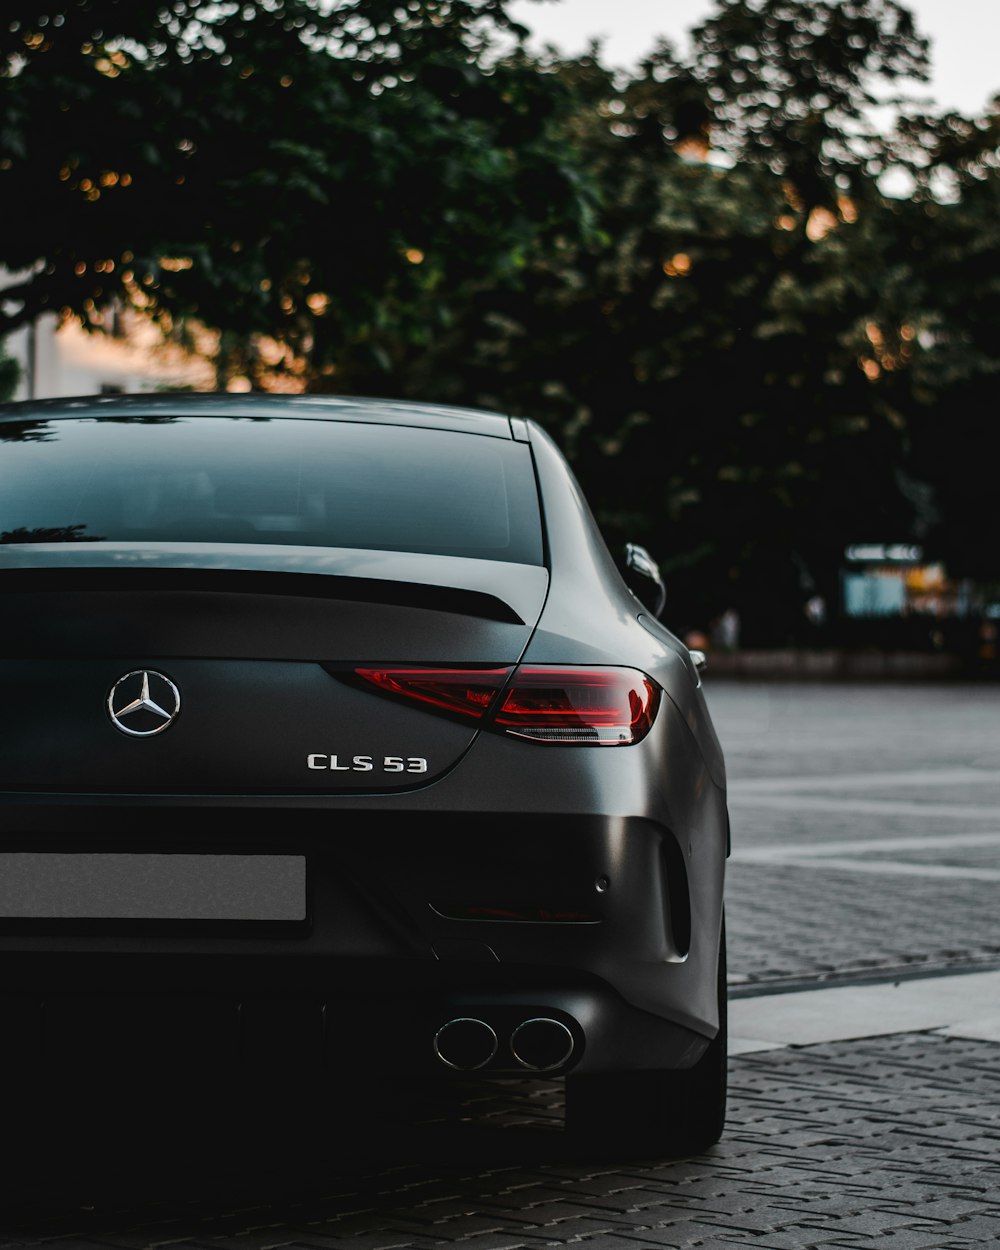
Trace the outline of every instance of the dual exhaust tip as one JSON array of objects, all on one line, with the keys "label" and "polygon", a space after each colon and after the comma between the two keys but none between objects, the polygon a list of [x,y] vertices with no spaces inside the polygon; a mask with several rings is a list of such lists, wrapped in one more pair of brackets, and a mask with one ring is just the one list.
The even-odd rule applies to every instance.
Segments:
[{"label": "dual exhaust tip", "polygon": [[[524,1069],[537,1072],[551,1071],[564,1065],[571,1057],[575,1048],[574,1038],[569,1028],[558,1020],[546,1017],[532,1017],[521,1022],[510,1034],[509,1048],[515,1062]],[[500,1047],[496,1031],[485,1021],[470,1017],[457,1017],[444,1024],[435,1035],[433,1044],[436,1057],[449,1068],[465,1071],[473,1071],[484,1067],[492,1061]]]}]

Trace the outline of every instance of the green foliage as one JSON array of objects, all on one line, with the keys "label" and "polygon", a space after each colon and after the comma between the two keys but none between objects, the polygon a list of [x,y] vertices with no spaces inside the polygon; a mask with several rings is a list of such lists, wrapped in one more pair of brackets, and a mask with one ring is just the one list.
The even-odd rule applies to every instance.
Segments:
[{"label": "green foliage", "polygon": [[671,85],[668,97],[673,104],[664,121],[676,134],[701,133],[733,161],[756,163],[789,180],[803,204],[835,206],[838,195],[863,193],[866,181],[898,158],[897,145],[879,131],[872,110],[892,97],[887,88],[900,79],[926,80],[928,45],[917,33],[909,10],[892,0],[719,0],[716,13],[693,31],[694,50],[688,63],[677,64],[667,49],[649,59],[649,75]]},{"label": "green foliage", "polygon": [[[403,371],[404,386],[415,395],[435,384],[450,396],[544,417],[568,447],[614,546],[638,535],[660,556],[670,581],[672,621],[703,625],[730,605],[742,611],[747,641],[782,642],[811,636],[803,604],[818,593],[835,606],[844,544],[877,536],[916,539],[959,571],[995,569],[983,498],[995,475],[984,457],[969,469],[967,447],[981,443],[994,402],[998,223],[995,124],[911,117],[898,133],[878,134],[867,118],[879,91],[900,74],[924,74],[926,49],[905,9],[894,3],[827,4],[729,0],[695,33],[690,58],[683,63],[662,46],[628,84],[616,83],[593,55],[559,69],[580,104],[566,131],[601,190],[596,233],[586,238],[571,233],[531,252],[517,285],[480,291],[460,323]],[[947,164],[955,191],[952,204],[926,191],[912,203],[883,196],[877,178],[890,167],[908,169],[921,188],[939,183]],[[967,438],[959,452],[946,431],[958,427]]]},{"label": "green foliage", "polygon": [[386,365],[407,344],[418,345],[459,306],[469,283],[495,281],[516,268],[524,245],[582,217],[586,206],[577,167],[553,140],[551,122],[569,103],[560,80],[519,59],[489,60],[490,49],[506,21],[500,4],[457,0],[422,0],[409,8],[376,0],[333,6],[314,0],[256,0],[252,3],[154,5],[113,0],[55,0],[46,6],[21,0],[5,10],[5,72],[0,78],[0,189],[7,204],[17,204],[21,229],[4,232],[0,262],[27,277],[9,294],[0,334],[48,309],[70,311],[93,323],[114,298],[150,310],[168,325],[193,317],[245,343],[252,335],[270,334],[310,360],[314,373],[339,366],[342,384],[373,361]]},{"label": "green foliage", "polygon": [[984,119],[964,119],[951,114],[939,119],[919,119],[926,156],[914,197],[897,208],[897,229],[890,245],[895,264],[907,268],[906,315],[919,339],[905,380],[911,469],[933,489],[933,535],[953,575],[996,581],[998,564],[994,520],[997,478],[993,449],[1000,437],[997,393],[1000,382],[1000,138],[1000,112],[995,99],[992,110]]}]

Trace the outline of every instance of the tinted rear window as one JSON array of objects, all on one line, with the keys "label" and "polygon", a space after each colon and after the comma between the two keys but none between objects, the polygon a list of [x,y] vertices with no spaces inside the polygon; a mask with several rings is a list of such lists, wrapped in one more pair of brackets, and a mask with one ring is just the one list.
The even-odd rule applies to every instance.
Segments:
[{"label": "tinted rear window", "polygon": [[484,436],[402,426],[280,419],[252,420],[200,417],[153,420],[61,419],[0,426],[0,542],[199,542],[328,546],[448,554],[536,564],[542,561],[541,524],[528,446]]}]

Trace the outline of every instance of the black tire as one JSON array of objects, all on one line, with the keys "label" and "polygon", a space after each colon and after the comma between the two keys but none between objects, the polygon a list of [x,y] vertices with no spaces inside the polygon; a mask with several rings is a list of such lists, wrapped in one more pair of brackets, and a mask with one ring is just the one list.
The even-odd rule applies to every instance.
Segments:
[{"label": "black tire", "polygon": [[677,1157],[699,1153],[719,1141],[724,1129],[727,1097],[727,1000],[725,929],[722,925],[717,982],[720,1028],[697,1063],[689,1069],[644,1070],[566,1077],[566,1129],[573,1139],[590,1151],[618,1154]]}]

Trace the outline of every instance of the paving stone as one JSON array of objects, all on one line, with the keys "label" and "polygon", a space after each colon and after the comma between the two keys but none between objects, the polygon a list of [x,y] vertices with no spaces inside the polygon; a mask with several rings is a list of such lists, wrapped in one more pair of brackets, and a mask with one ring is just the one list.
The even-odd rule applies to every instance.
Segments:
[{"label": "paving stone", "polygon": [[799,1226],[793,1229],[772,1232],[757,1237],[741,1239],[738,1234],[726,1238],[723,1244],[734,1245],[752,1246],[762,1250],[812,1250],[817,1247],[864,1247],[872,1247],[873,1243],[867,1238],[850,1239],[842,1234],[836,1234]]},{"label": "paving stone", "polygon": [[[423,1250],[458,1244],[474,1250],[567,1245],[645,1246],[752,1245],[771,1249],[842,1245],[898,1246],[901,1250],[1000,1245],[1000,1101],[997,1097],[1000,1045],[931,1035],[908,1036],[752,1055],[732,1061],[734,1122],[721,1144],[700,1159],[596,1169],[554,1158],[548,1164],[483,1166],[466,1157],[461,1168],[376,1165],[327,1177],[324,1191],[273,1204],[261,1204],[184,1210],[185,1220],[164,1218],[164,1209],[90,1214],[87,1235],[80,1239],[81,1220],[47,1220],[4,1229],[6,1245],[39,1245],[42,1240],[66,1250],[126,1245],[132,1250],[168,1243],[220,1250],[265,1250],[271,1246]],[[897,1114],[864,1114],[865,1098],[894,1101]],[[947,1133],[962,1118],[973,1149]]]},{"label": "paving stone", "polygon": [[[743,1245],[773,1249],[864,1245],[907,1250],[1000,1245],[1000,1045],[933,1035],[905,1035],[746,1056],[733,1061],[733,1117],[721,1145],[695,1159],[596,1168],[555,1154],[526,1164],[460,1149],[464,1125],[451,1130],[461,1165],[385,1157],[333,1162],[321,1188],[293,1195],[274,1194],[268,1203],[168,1201],[144,1208],[109,1201],[92,1212],[47,1213],[43,1220],[0,1221],[3,1246],[48,1246],[64,1250],[147,1250],[168,1244],[187,1250],[263,1250],[292,1246],[305,1250],[432,1250],[459,1245],[479,1250],[583,1244],[608,1247]],[[557,1083],[550,1083],[553,1105],[563,1097]]]}]

